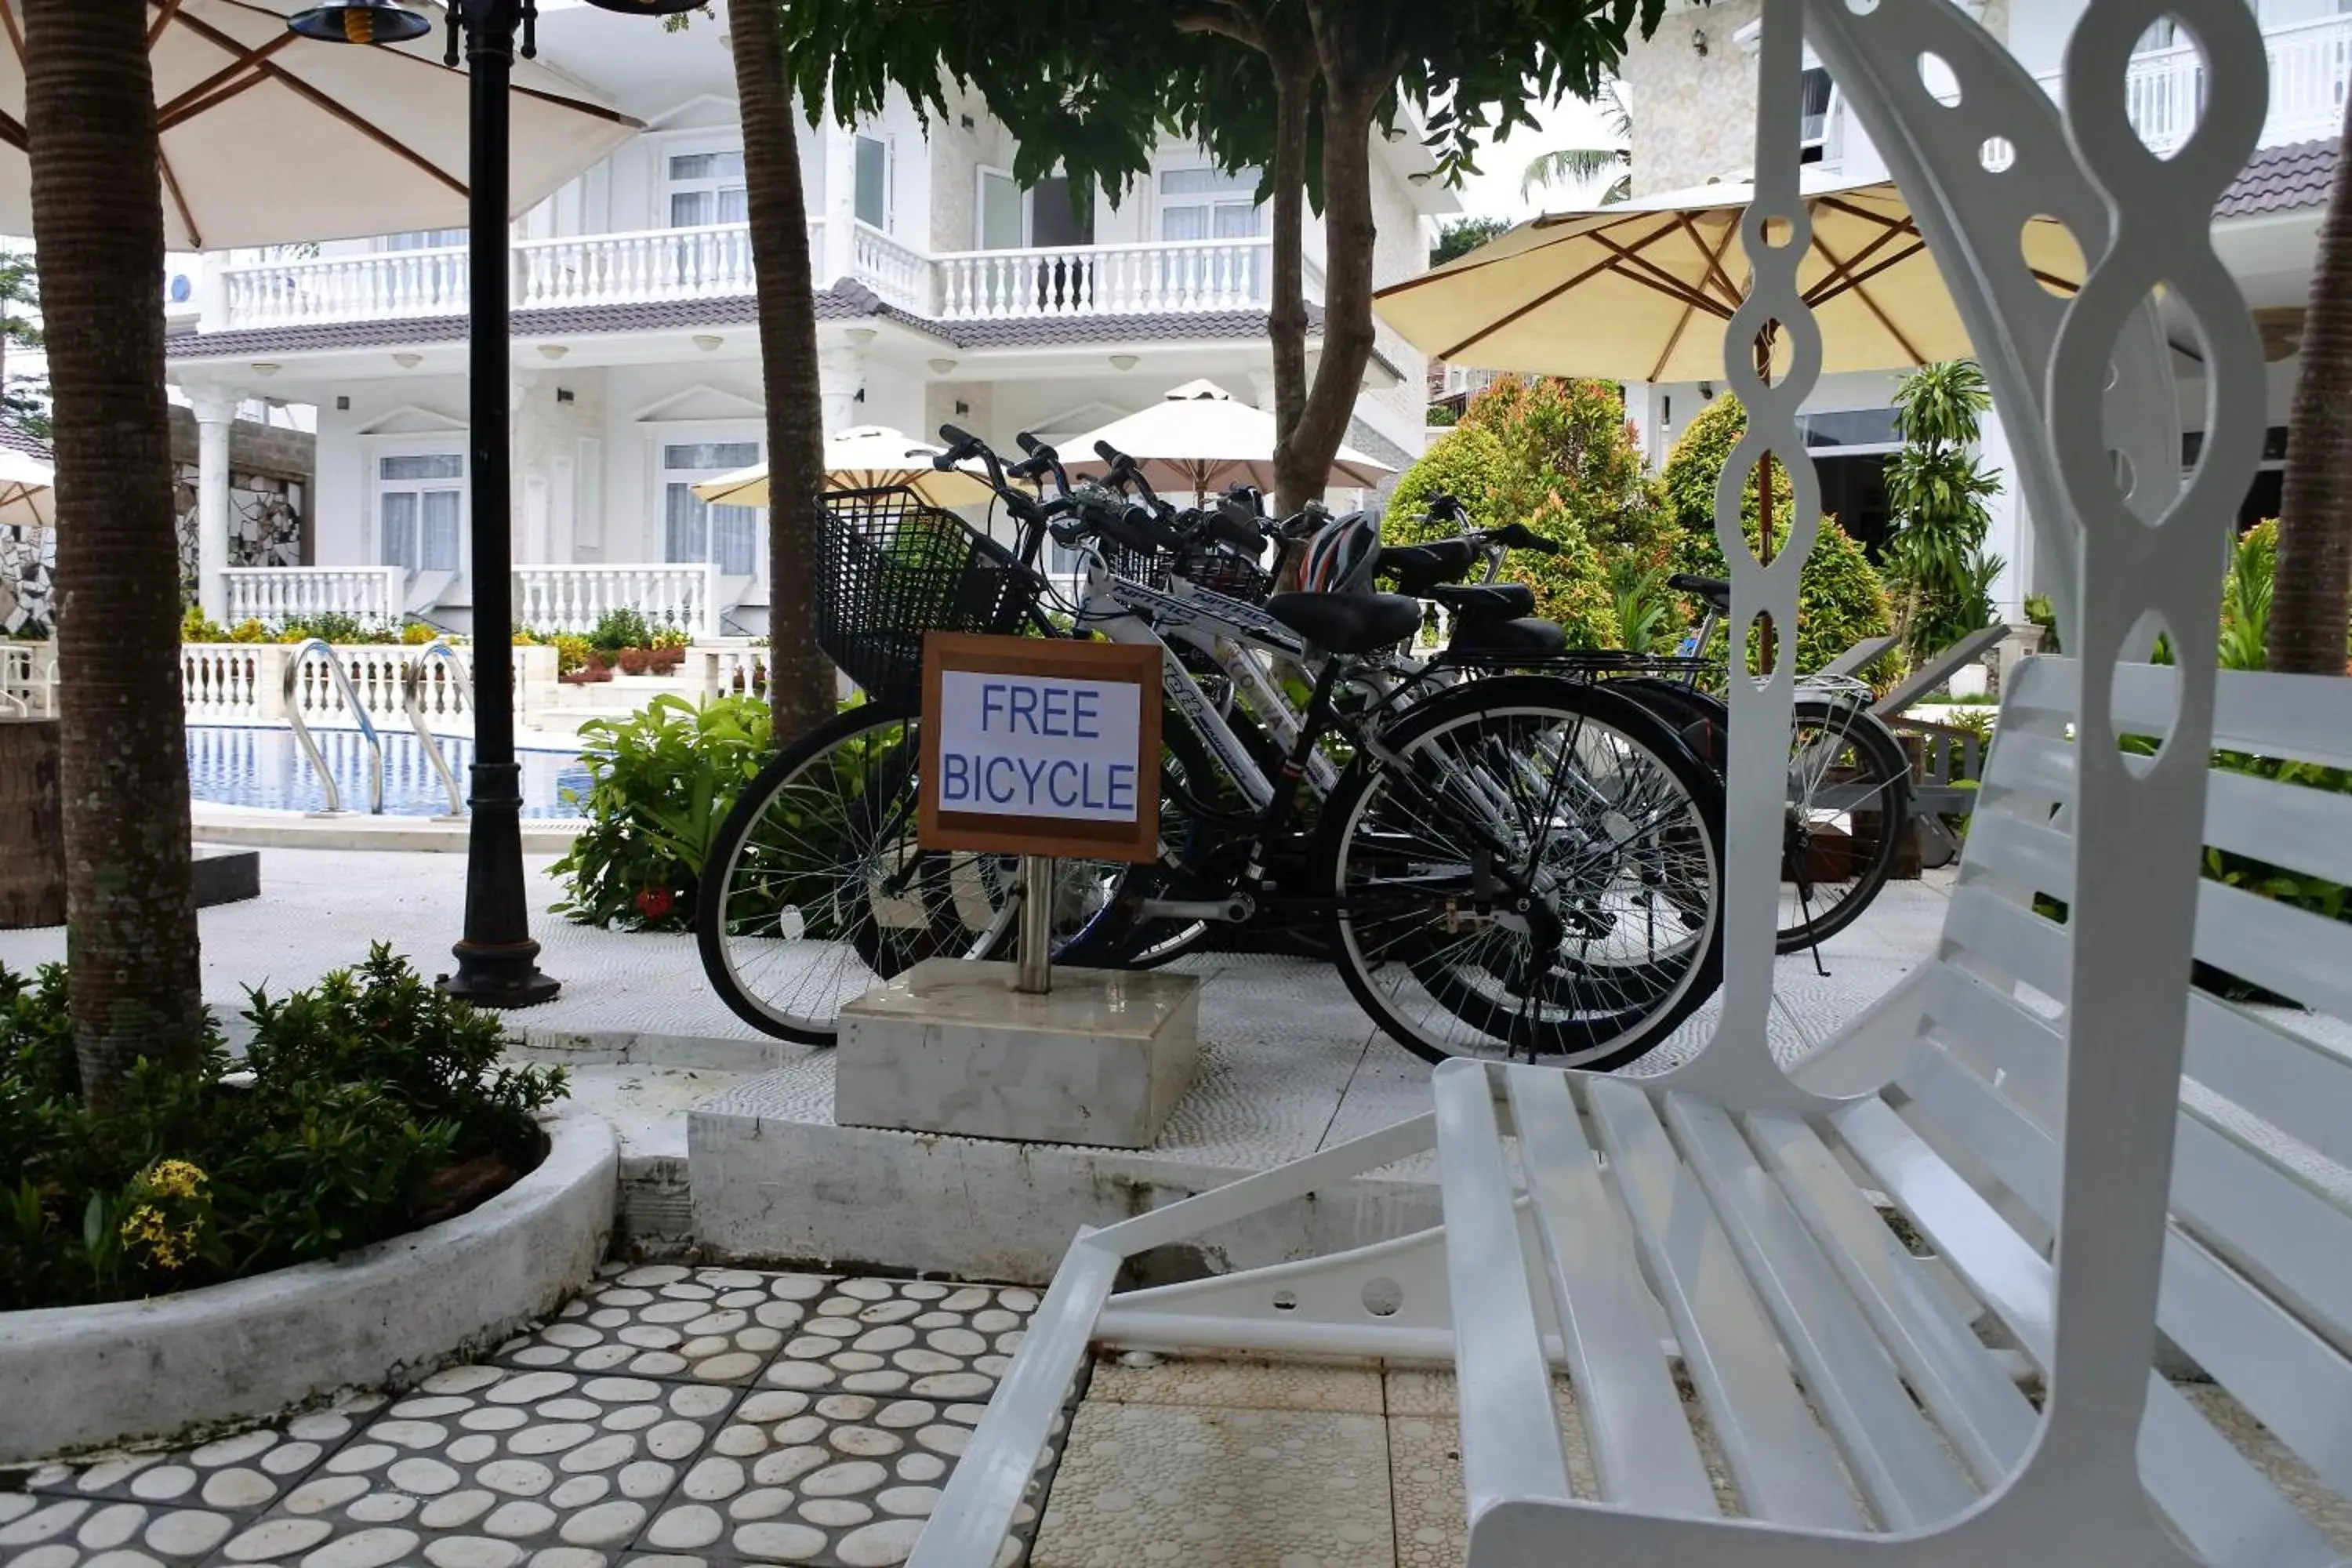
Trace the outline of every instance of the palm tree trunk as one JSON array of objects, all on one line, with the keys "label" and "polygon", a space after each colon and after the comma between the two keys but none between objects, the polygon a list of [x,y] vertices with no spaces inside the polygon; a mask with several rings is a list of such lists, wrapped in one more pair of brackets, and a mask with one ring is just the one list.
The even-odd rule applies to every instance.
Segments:
[{"label": "palm tree trunk", "polygon": [[2347,672],[2347,615],[2352,615],[2352,115],[2347,116],[2329,205],[2321,228],[2302,338],[2300,375],[2292,408],[2272,608],[2265,651],[2273,671],[2339,675]]},{"label": "palm tree trunk", "polygon": [[157,285],[165,260],[156,112],[147,46],[146,0],[23,0],[33,225],[50,331],[58,532],[58,648],[63,677],[61,769],[68,862],[68,959],[75,1047],[85,1098],[104,1101],[141,1056],[179,1068],[196,1062],[204,1036],[178,640],[180,588],[164,381],[163,301]]},{"label": "palm tree trunk", "polygon": [[835,672],[815,641],[824,480],[823,426],[813,284],[803,181],[781,37],[780,0],[729,0],[728,16],[744,143],[748,213],[754,266],[770,479],[770,700],[775,743],[780,749],[835,712]]}]

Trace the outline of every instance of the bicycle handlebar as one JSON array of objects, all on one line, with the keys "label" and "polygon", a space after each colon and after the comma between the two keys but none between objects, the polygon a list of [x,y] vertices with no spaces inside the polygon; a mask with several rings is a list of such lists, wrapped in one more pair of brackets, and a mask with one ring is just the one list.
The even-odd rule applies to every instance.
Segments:
[{"label": "bicycle handlebar", "polygon": [[1486,543],[1509,549],[1521,549],[1547,554],[1558,554],[1562,547],[1559,542],[1536,533],[1521,523],[1514,522],[1499,528],[1486,531],[1479,538]]}]

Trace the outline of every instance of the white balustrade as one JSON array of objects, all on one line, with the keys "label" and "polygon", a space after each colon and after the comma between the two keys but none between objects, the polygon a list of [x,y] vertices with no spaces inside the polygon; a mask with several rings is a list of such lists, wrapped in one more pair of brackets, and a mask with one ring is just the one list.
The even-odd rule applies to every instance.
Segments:
[{"label": "white balustrade", "polygon": [[699,636],[712,636],[718,626],[719,572],[716,565],[698,563],[595,564],[592,565],[518,564],[512,570],[515,625],[536,631],[587,633],[611,610],[635,610],[653,626]]},{"label": "white balustrade", "polygon": [[853,220],[851,254],[853,275],[891,305],[927,317],[931,311],[931,259],[923,253],[908,247],[862,221]]},{"label": "white balustrade", "polygon": [[737,695],[754,697],[764,696],[770,673],[770,650],[766,647],[698,644],[689,648],[689,663],[694,668],[697,689],[702,700]]},{"label": "white balustrade", "polygon": [[468,252],[461,247],[271,261],[222,269],[227,327],[241,329],[394,317],[425,317],[458,314],[466,310],[469,294]]},{"label": "white balustrade", "polygon": [[407,600],[404,571],[396,566],[231,567],[225,572],[228,625],[255,619],[274,629],[329,614],[351,616],[368,627],[391,626],[402,619]]},{"label": "white balustrade", "polygon": [[[327,667],[329,654],[291,645],[260,644],[184,644],[182,650],[183,693],[186,720],[196,724],[278,724],[288,719],[284,676],[289,659],[301,656],[293,704],[313,729],[353,728],[358,723]],[[381,729],[406,729],[404,675],[419,656],[419,648],[389,643],[334,646],[331,657],[341,665],[369,719]],[[512,679],[519,719],[527,725],[552,706],[557,651],[549,647],[515,647]],[[436,661],[427,667],[423,692],[428,726],[436,733],[470,734],[473,715],[445,664]],[[473,649],[461,646],[456,650],[472,669]]]},{"label": "white balustrade", "polygon": [[[2264,39],[2270,69],[2269,110],[2259,144],[2265,147],[2335,138],[2340,133],[2352,75],[2352,14],[2268,29]],[[2126,76],[2126,104],[2130,121],[2151,150],[2162,156],[2179,149],[2198,123],[2207,91],[2203,58],[2194,46],[2184,44],[2135,56]],[[2053,96],[2063,99],[2062,77],[2053,71],[2038,79]]]},{"label": "white balustrade", "polygon": [[274,644],[184,644],[182,648],[183,699],[187,721],[198,723],[250,723],[274,721],[283,716],[282,677],[289,648]]},{"label": "white balustrade", "polygon": [[56,658],[53,642],[0,638],[0,714],[22,717],[55,716]]},{"label": "white balustrade", "polygon": [[1264,306],[1269,299],[1271,241],[1260,238],[961,252],[936,258],[940,281],[940,317],[946,320],[996,319],[1233,310]]},{"label": "white balustrade", "polygon": [[754,290],[754,273],[749,227],[742,224],[724,224],[627,234],[584,236],[518,244],[514,248],[513,305],[520,310],[748,295]]}]

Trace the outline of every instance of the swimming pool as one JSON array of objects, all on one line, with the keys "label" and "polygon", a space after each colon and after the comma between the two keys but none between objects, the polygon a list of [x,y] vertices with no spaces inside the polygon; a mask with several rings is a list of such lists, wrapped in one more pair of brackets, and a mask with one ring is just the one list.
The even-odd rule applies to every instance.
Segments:
[{"label": "swimming pool", "polygon": [[[291,811],[323,811],[326,802],[320,780],[289,730],[223,726],[189,726],[187,750],[192,795],[198,802]],[[380,731],[384,755],[384,815],[422,817],[446,814],[447,795],[414,731]],[[583,813],[560,794],[566,788],[586,793],[591,777],[575,752],[519,750],[524,818],[577,818]],[[361,735],[352,730],[312,730],[325,764],[333,772],[346,811],[366,813],[368,753]],[[457,774],[461,791],[467,788],[474,745],[465,737],[436,737],[436,742]]]}]

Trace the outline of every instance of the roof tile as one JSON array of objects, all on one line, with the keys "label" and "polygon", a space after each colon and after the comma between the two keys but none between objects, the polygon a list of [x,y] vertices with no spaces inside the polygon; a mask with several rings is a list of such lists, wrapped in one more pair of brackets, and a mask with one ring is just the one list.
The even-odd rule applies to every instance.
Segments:
[{"label": "roof tile", "polygon": [[2337,144],[2329,141],[2313,141],[2259,149],[2214,207],[2217,219],[2325,205],[2333,184],[2338,158]]}]

